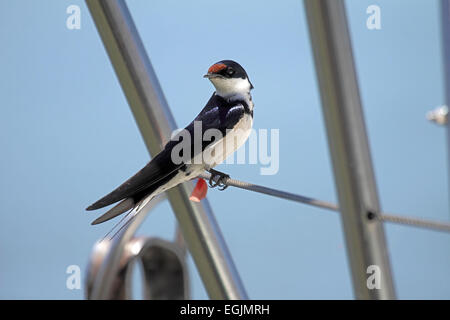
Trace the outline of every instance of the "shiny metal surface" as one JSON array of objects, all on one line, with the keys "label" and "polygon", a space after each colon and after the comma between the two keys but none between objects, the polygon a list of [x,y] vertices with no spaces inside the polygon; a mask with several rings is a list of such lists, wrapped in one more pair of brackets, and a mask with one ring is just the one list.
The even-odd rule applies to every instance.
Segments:
[{"label": "shiny metal surface", "polygon": [[[189,277],[183,250],[175,243],[161,239],[144,237],[130,238],[126,235],[127,241],[120,240],[112,241],[106,239],[95,244],[92,256],[91,263],[88,268],[87,287],[86,295],[88,299],[133,299],[132,280],[133,271],[137,263],[141,267],[143,279],[142,278],[143,299],[160,300],[173,300],[190,299]],[[103,275],[104,280],[99,272],[107,266],[109,275]],[[125,243],[123,247],[117,247],[116,243]],[[137,221],[136,225],[141,224]]]},{"label": "shiny metal surface", "polygon": [[130,256],[142,263],[144,279],[144,298],[154,300],[173,300],[190,299],[189,281],[189,277],[184,254],[183,249],[175,243],[157,238],[151,238],[141,237],[131,240],[127,246],[127,250]]},{"label": "shiny metal surface", "polygon": [[120,230],[116,236],[111,239],[106,238],[97,242],[94,246],[91,256],[86,279],[87,284],[86,297],[93,300],[100,299],[127,299],[131,298],[131,290],[130,290],[132,263],[135,257],[139,255],[140,251],[133,254],[130,251],[130,245],[133,241],[134,234],[152,208],[153,208],[165,198],[163,196],[159,196],[145,206],[126,227]]},{"label": "shiny metal surface", "polygon": [[[450,0],[441,0],[441,16],[443,57],[444,72],[445,98],[446,99],[445,103],[447,107],[447,112],[450,105]],[[447,153],[448,158],[447,162],[448,164],[447,168],[450,168],[450,121],[448,121],[448,113],[445,118],[445,122],[447,134]],[[449,177],[449,184],[450,182],[450,175]],[[446,170],[450,173],[449,169]]]},{"label": "shiny metal surface", "polygon": [[[152,156],[156,155],[167,141],[172,131],[177,128],[159,83],[134,24],[125,2],[120,0],[86,0],[87,4],[103,42],[147,147]],[[215,299],[246,299],[247,295],[207,199],[198,204],[188,200],[194,184],[189,182],[172,189],[168,193],[168,198],[177,218],[182,233],[210,298]],[[105,295],[93,295],[98,298]],[[204,105],[199,101],[199,108]]]},{"label": "shiny metal surface", "polygon": [[427,120],[428,120],[435,123],[439,125],[446,125],[448,122],[448,116],[449,110],[447,105],[443,105],[436,108],[428,112],[427,112],[426,116]]},{"label": "shiny metal surface", "polygon": [[[395,295],[382,222],[374,218],[381,212],[377,192],[356,75],[344,4],[343,0],[304,0],[321,96],[322,106],[326,127],[340,209],[344,230],[355,296],[359,299],[394,299]],[[368,269],[371,265],[378,266],[380,271],[380,288],[369,289],[367,282],[369,276]]]}]

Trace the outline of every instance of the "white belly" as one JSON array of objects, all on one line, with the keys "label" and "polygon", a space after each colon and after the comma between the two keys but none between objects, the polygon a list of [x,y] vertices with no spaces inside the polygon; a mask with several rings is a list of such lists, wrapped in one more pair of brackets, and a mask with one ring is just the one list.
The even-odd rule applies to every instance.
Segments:
[{"label": "white belly", "polygon": [[204,162],[207,168],[208,169],[213,167],[223,162],[226,158],[232,154],[243,145],[244,145],[249,136],[251,132],[253,121],[252,117],[248,114],[244,114],[242,118],[236,125],[236,126],[225,135],[225,138],[218,141],[207,147],[204,152]]}]

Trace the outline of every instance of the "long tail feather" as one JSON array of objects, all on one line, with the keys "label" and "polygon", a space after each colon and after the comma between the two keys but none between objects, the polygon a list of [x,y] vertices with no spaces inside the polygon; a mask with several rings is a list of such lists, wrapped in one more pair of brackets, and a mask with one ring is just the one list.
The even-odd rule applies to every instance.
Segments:
[{"label": "long tail feather", "polygon": [[[125,221],[126,221],[127,217],[134,211],[134,208],[129,211],[129,212],[124,215],[122,219],[114,225],[112,229],[103,237],[101,241],[105,240],[109,235]],[[108,239],[110,240],[114,237],[112,237]]]},{"label": "long tail feather", "polygon": [[115,206],[104,214],[92,222],[91,224],[94,225],[107,221],[131,209],[135,206],[135,204],[132,198],[127,198]]},{"label": "long tail feather", "polygon": [[111,240],[115,238],[124,228],[128,227],[128,226],[140,212],[141,211],[135,210],[131,212],[131,215],[127,215],[128,218],[122,226],[115,232],[111,238]]}]

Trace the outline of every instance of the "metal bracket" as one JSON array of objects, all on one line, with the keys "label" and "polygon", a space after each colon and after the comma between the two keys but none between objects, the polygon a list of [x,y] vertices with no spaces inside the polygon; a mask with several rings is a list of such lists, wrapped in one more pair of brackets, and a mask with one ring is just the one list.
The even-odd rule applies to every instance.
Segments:
[{"label": "metal bracket", "polygon": [[[143,298],[151,300],[174,300],[189,299],[190,297],[188,270],[185,260],[184,251],[178,244],[158,238],[136,237],[126,243],[121,257],[120,258],[120,263],[114,274],[107,280],[113,283],[108,299],[133,299],[132,281],[133,269],[137,263],[141,264],[143,272]],[[91,263],[88,273],[88,282],[86,295],[88,299],[93,299],[93,284],[100,268],[110,252],[112,246],[110,241],[106,240],[106,243],[97,243],[93,251]]]}]

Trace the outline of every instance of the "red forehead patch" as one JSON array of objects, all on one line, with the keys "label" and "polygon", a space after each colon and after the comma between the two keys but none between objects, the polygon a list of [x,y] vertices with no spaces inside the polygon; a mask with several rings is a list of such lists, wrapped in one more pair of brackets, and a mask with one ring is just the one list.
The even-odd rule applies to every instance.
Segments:
[{"label": "red forehead patch", "polygon": [[228,67],[224,64],[222,63],[218,63],[213,65],[208,69],[208,73],[216,73]]}]

